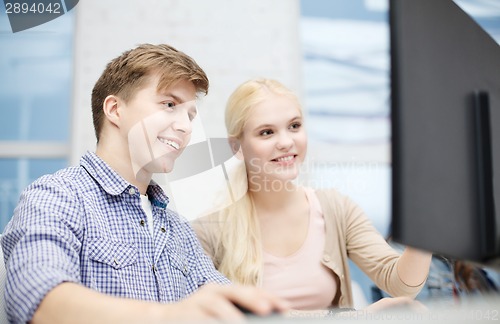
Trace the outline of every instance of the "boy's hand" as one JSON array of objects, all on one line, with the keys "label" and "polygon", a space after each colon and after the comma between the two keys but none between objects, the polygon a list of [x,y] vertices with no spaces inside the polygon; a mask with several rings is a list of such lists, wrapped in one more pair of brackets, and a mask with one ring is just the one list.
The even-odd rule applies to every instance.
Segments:
[{"label": "boy's hand", "polygon": [[272,295],[260,289],[251,286],[207,284],[181,302],[171,305],[173,314],[176,319],[193,320],[219,319],[235,321],[244,319],[244,315],[241,309],[249,310],[247,311],[258,316],[265,316],[270,315],[274,312],[283,313],[289,309],[287,302]]}]

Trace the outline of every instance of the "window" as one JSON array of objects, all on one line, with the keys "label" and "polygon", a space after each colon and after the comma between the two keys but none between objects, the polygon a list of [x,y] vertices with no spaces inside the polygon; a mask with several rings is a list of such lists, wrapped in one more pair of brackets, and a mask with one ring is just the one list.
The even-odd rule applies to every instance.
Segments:
[{"label": "window", "polygon": [[74,13],[70,12],[58,18],[34,28],[16,33],[12,33],[8,18],[3,7],[0,14],[0,74],[0,132],[0,231],[2,231],[12,215],[21,191],[34,180],[44,174],[50,173],[67,166],[69,151],[72,72],[72,49]]},{"label": "window", "polygon": [[[387,236],[390,221],[391,177],[390,144],[390,104],[388,0],[301,0],[301,32],[303,59],[304,102],[306,107],[308,128],[312,158],[307,166],[312,187],[334,187],[353,198],[366,212],[376,227],[383,235]],[[470,15],[500,43],[500,2],[493,0],[456,0],[457,4]],[[353,265],[352,278],[360,283],[369,301],[371,281]]]}]

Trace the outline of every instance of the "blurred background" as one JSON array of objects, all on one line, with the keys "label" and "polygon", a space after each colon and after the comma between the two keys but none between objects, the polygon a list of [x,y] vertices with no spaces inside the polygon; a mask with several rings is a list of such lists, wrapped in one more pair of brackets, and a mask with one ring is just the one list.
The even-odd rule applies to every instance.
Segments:
[{"label": "blurred background", "polygon": [[[0,232],[10,219],[22,189],[40,176],[77,163],[84,152],[95,148],[95,138],[91,120],[90,97],[92,87],[109,60],[140,43],[167,43],[192,56],[208,74],[211,84],[209,94],[199,104],[199,116],[193,144],[207,139],[225,137],[223,114],[226,99],[235,87],[249,78],[266,77],[277,79],[299,94],[304,106],[309,137],[309,156],[304,166],[303,184],[313,187],[335,187],[349,195],[362,206],[380,232],[387,237],[390,219],[391,175],[390,150],[390,101],[388,0],[250,0],[246,1],[148,0],[123,2],[119,0],[85,0],[59,18],[34,28],[13,34],[2,2],[0,8]],[[171,206],[189,219],[199,216],[205,207],[203,203],[193,205],[193,199],[212,200],[213,194],[206,193],[207,181],[222,174],[219,166],[203,174],[172,181],[160,181],[173,198]],[[457,4],[482,26],[496,41],[500,43],[500,2],[496,0],[455,0]],[[366,300],[371,301],[370,281],[354,266],[353,277],[359,283]]]}]

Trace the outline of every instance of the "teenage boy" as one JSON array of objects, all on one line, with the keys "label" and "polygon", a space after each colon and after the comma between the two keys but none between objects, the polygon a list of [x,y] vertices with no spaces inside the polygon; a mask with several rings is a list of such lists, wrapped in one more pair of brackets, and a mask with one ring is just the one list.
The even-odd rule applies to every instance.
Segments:
[{"label": "teenage boy", "polygon": [[152,181],[153,173],[171,172],[176,159],[189,142],[193,118],[196,114],[197,95],[207,93],[209,83],[206,75],[193,59],[170,46],[144,44],[126,52],[109,63],[92,90],[92,113],[97,142],[96,153],[88,152],[81,158],[79,166],[67,168],[38,179],[23,192],[13,217],[3,233],[2,244],[7,268],[6,309],[11,323],[151,323],[169,320],[201,320],[209,318],[230,319],[243,316],[235,304],[262,315],[287,307],[281,301],[255,288],[231,285],[215,268],[200,246],[189,224],[168,208],[168,198],[159,185]]}]

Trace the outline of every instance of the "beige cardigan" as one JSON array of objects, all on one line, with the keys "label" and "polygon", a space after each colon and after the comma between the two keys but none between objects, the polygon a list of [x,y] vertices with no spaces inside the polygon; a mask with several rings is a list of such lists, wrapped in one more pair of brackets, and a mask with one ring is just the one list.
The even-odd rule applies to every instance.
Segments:
[{"label": "beige cardigan", "polygon": [[[418,286],[407,286],[399,277],[397,271],[397,264],[400,254],[390,247],[382,236],[373,226],[360,207],[347,197],[342,195],[335,190],[317,190],[316,193],[321,205],[325,220],[326,236],[322,263],[331,270],[337,276],[340,283],[340,287],[332,304],[341,307],[352,307],[353,303],[348,258],[354,261],[357,266],[362,270],[383,290],[394,296],[406,296],[415,297],[423,286],[425,281]],[[205,251],[212,259],[217,268],[221,256],[214,255],[217,233],[215,233],[217,226],[211,226],[206,217],[193,222],[193,226]]]}]

